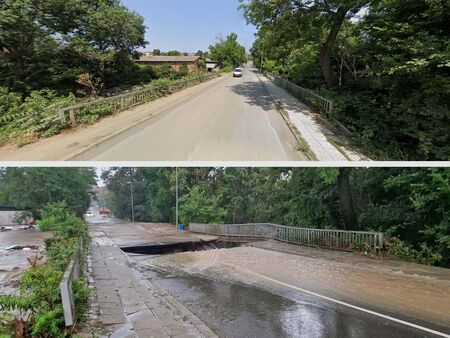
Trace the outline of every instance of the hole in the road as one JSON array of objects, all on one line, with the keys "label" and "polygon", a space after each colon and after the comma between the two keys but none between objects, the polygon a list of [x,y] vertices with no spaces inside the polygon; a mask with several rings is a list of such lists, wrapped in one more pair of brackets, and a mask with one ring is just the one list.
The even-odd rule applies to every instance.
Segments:
[{"label": "hole in the road", "polygon": [[148,255],[160,255],[178,253],[190,251],[202,251],[220,249],[226,249],[240,247],[247,242],[239,242],[233,241],[223,240],[201,241],[196,241],[176,243],[166,244],[161,244],[157,243],[144,245],[135,246],[131,246],[121,247],[122,251],[133,254]]}]

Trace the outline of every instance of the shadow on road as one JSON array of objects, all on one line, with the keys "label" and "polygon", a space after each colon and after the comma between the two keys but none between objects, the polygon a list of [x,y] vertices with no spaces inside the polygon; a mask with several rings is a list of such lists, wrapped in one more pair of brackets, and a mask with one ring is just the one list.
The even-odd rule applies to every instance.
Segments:
[{"label": "shadow on road", "polygon": [[261,108],[265,111],[273,110],[273,103],[272,98],[260,82],[256,80],[257,81],[252,81],[242,82],[228,87],[236,94],[244,97],[246,102],[247,103],[253,106],[257,106]]}]

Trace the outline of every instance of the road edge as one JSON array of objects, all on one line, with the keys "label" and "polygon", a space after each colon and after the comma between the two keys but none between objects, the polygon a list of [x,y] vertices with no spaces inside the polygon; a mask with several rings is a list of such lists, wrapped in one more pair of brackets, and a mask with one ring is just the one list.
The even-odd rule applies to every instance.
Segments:
[{"label": "road edge", "polygon": [[[191,99],[191,97],[186,97],[168,106],[163,109],[153,113],[136,122],[135,122],[130,125],[100,139],[95,142],[87,147],[79,151],[70,154],[60,159],[59,161],[76,161],[75,158],[84,154],[97,147],[103,143],[139,125],[140,124],[145,122],[173,108],[187,100]],[[213,84],[213,86],[227,78],[221,74],[219,77],[215,78],[220,80]],[[199,85],[203,83],[207,83],[213,80],[203,82],[193,86],[188,88],[194,88]]]}]

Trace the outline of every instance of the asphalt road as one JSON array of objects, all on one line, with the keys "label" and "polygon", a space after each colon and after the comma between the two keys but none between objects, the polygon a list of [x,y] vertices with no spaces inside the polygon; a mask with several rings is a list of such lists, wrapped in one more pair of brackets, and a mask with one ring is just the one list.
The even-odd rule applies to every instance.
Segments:
[{"label": "asphalt road", "polygon": [[297,141],[281,115],[275,108],[271,98],[255,73],[247,69],[243,78],[233,78],[229,76],[180,104],[161,113],[155,117],[134,127],[129,130],[102,143],[98,146],[72,159],[77,160],[110,161],[120,159],[124,161],[271,161],[290,161],[307,160],[306,156],[298,150]]}]

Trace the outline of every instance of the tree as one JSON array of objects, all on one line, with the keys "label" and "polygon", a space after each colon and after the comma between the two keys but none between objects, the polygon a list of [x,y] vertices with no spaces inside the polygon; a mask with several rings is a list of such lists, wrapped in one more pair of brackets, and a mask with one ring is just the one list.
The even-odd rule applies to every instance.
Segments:
[{"label": "tree", "polygon": [[159,49],[154,49],[153,51],[153,55],[156,56],[160,56],[161,54],[161,50]]},{"label": "tree", "polygon": [[[332,53],[342,26],[346,20],[355,15],[365,6],[371,1],[367,0],[333,0],[329,1],[319,0],[309,1],[311,0],[276,0],[275,2],[270,0],[241,0],[241,6],[248,21],[256,25],[260,28],[264,28],[274,26],[281,26],[282,31],[288,30],[292,30],[303,33],[305,28],[315,33],[309,36],[316,40],[321,41],[320,54],[319,58],[323,76],[328,86],[332,88],[338,87],[339,83],[338,78],[332,66]],[[320,31],[323,26],[327,27],[326,31]]]},{"label": "tree", "polygon": [[338,178],[338,187],[340,200],[340,204],[346,230],[359,230],[359,226],[353,205],[353,199],[350,182],[349,169],[345,168],[340,168]]},{"label": "tree", "polygon": [[225,67],[229,66],[233,67],[237,67],[241,65],[246,62],[246,51],[244,47],[237,42],[238,34],[232,33],[225,38],[227,39],[219,38],[216,44],[209,47],[210,53],[210,58],[215,59],[219,63],[221,67]]},{"label": "tree", "polygon": [[171,50],[173,51],[169,51],[165,54],[168,56],[180,56],[182,55],[181,52],[180,52],[176,50]]},{"label": "tree", "polygon": [[[178,172],[180,200],[180,218],[182,222],[231,223],[273,223],[302,228],[382,231],[388,239],[387,250],[407,260],[450,267],[450,169],[358,168],[180,168]],[[139,220],[154,222],[175,222],[175,170],[165,168],[123,169],[110,171],[107,181],[114,204],[110,204],[114,208],[119,207],[117,215],[130,218],[129,186],[125,183],[132,177],[135,181],[136,193],[135,207],[139,212]]]},{"label": "tree", "polygon": [[48,203],[65,202],[68,206],[70,211],[75,212],[79,217],[83,215],[89,207],[91,196],[90,191],[92,186],[95,185],[95,173],[93,169],[83,168],[8,168],[4,169],[0,169],[0,194],[5,202],[19,209],[31,210],[35,217],[40,217],[40,212]]},{"label": "tree", "polygon": [[[442,0],[317,1],[265,0],[242,0],[242,7],[247,20],[258,25],[257,38],[252,48],[252,54],[257,65],[280,75],[290,81],[317,91],[334,102],[334,118],[351,130],[355,141],[371,158],[383,160],[446,160],[450,158],[450,147],[448,127],[450,123],[450,107],[447,93],[450,87],[450,55],[448,51],[449,19],[450,3]],[[358,20],[352,20],[360,7]]]},{"label": "tree", "polygon": [[145,30],[143,18],[125,7],[117,0],[96,0],[92,1],[78,0],[51,0],[47,1],[33,0],[5,0],[0,2],[0,75],[0,84],[14,90],[27,91],[44,87],[60,88],[73,86],[79,74],[89,73],[107,80],[113,74],[138,56],[136,49],[146,45],[144,38]]}]

